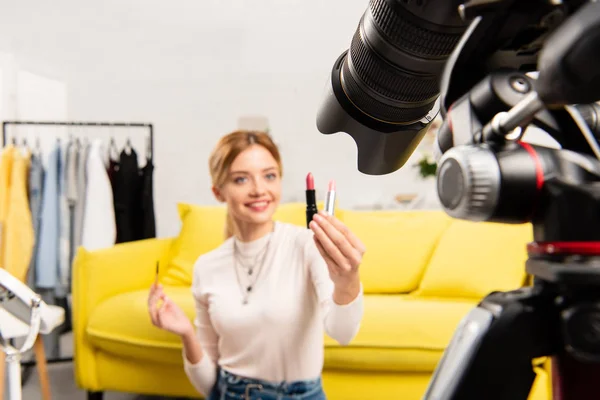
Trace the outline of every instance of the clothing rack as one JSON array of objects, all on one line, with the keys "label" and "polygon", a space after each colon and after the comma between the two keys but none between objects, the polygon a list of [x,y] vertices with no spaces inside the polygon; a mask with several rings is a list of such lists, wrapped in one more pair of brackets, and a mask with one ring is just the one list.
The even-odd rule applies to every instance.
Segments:
[{"label": "clothing rack", "polygon": [[[47,126],[61,126],[66,127],[70,126],[75,127],[103,127],[144,128],[148,128],[148,154],[147,155],[150,160],[154,160],[154,137],[153,124],[149,123],[92,122],[74,121],[39,121],[17,120],[8,120],[2,122],[2,147],[7,146],[9,133],[7,128],[11,125]],[[22,384],[26,382],[31,374],[31,370],[36,364],[36,360],[30,361],[22,361],[21,364],[25,369],[22,374]],[[48,358],[45,362],[49,364],[67,362],[73,361],[73,357],[59,357],[57,358]],[[15,137],[13,136],[13,143],[15,143]]]},{"label": "clothing rack", "polygon": [[73,122],[45,121],[25,121],[13,120],[11,121],[3,121],[2,126],[2,146],[4,147],[7,143],[7,127],[10,125],[23,125],[46,126],[77,126],[100,127],[145,127],[149,129],[149,157],[153,160],[154,148],[154,143],[153,124],[147,123],[133,123],[89,122],[81,122],[77,121]]}]

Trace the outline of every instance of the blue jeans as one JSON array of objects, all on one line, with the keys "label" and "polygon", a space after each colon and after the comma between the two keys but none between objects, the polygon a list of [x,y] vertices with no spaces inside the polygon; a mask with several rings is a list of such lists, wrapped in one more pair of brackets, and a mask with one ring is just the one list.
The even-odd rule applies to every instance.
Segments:
[{"label": "blue jeans", "polygon": [[311,380],[275,383],[249,378],[241,377],[219,369],[217,381],[207,400],[327,400],[322,387],[321,378]]}]

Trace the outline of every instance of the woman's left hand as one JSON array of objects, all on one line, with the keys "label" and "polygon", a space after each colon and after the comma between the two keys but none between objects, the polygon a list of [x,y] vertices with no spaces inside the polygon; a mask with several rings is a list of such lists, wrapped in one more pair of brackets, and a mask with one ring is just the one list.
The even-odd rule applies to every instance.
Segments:
[{"label": "woman's left hand", "polygon": [[366,250],[364,244],[351,232],[349,228],[340,221],[334,216],[329,216],[323,211],[315,215],[309,225],[314,234],[314,238],[317,248],[327,264],[331,278],[334,283],[337,290],[349,292],[359,291],[360,283],[358,270],[364,254]]}]

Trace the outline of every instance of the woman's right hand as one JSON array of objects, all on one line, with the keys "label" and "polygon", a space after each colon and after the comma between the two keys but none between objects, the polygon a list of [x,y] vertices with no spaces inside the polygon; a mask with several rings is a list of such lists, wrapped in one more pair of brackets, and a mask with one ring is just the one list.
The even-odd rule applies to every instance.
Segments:
[{"label": "woman's right hand", "polygon": [[[154,326],[160,328],[178,335],[183,336],[193,332],[193,326],[190,320],[180,307],[170,300],[163,291],[162,285],[154,283],[150,290],[148,300],[148,307],[151,320]],[[158,304],[160,300],[162,304]]]}]

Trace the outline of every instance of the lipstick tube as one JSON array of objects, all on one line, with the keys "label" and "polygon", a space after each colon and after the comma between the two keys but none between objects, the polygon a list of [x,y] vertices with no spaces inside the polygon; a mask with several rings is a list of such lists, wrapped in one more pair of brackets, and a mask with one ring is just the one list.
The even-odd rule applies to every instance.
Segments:
[{"label": "lipstick tube", "polygon": [[333,216],[335,211],[335,204],[336,194],[335,181],[331,180],[329,183],[328,191],[326,196],[325,207],[325,211],[328,215]]},{"label": "lipstick tube", "polygon": [[318,210],[316,202],[316,193],[314,189],[314,179],[312,173],[309,173],[306,178],[306,221],[307,229],[312,220],[314,215],[318,213]]}]

